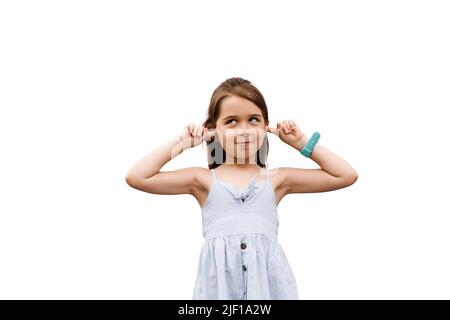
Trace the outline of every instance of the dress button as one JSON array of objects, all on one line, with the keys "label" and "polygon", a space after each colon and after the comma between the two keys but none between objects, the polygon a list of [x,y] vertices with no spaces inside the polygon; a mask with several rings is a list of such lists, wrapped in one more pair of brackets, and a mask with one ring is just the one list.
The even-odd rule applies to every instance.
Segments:
[{"label": "dress button", "polygon": [[247,268],[244,264],[243,266],[243,270],[246,271],[247,269]]},{"label": "dress button", "polygon": [[246,249],[247,246],[246,243],[241,243],[241,249]]}]

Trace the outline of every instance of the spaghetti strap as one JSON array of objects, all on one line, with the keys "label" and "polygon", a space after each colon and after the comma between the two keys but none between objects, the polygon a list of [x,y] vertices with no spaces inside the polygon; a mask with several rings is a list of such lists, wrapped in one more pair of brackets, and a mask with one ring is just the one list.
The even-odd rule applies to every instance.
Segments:
[{"label": "spaghetti strap", "polygon": [[267,165],[265,167],[266,177],[268,178],[269,175]]},{"label": "spaghetti strap", "polygon": [[213,169],[211,170],[213,179],[216,179],[215,170],[216,169]]}]

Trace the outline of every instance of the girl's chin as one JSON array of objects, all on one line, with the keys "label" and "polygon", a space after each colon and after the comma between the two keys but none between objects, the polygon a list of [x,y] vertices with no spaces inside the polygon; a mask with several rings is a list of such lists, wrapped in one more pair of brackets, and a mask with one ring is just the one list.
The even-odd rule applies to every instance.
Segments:
[{"label": "girl's chin", "polygon": [[253,142],[249,142],[245,143],[241,142],[242,143],[235,143],[235,145],[246,145],[253,144]]},{"label": "girl's chin", "polygon": [[233,158],[240,159],[245,159],[254,158],[256,156],[256,152],[252,153],[247,153],[243,154],[245,153],[239,155],[233,154]]}]

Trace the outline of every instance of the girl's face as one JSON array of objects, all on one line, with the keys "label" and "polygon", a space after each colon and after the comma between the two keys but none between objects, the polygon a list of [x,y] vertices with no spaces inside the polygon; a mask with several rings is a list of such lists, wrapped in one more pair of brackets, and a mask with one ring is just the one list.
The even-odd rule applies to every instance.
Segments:
[{"label": "girl's face", "polygon": [[[261,111],[253,102],[237,96],[228,96],[222,100],[220,114],[216,123],[216,135],[220,143],[226,154],[227,163],[256,163],[256,154],[262,144],[267,133],[265,129],[266,124]],[[233,159],[233,161],[228,161],[228,159]]]}]

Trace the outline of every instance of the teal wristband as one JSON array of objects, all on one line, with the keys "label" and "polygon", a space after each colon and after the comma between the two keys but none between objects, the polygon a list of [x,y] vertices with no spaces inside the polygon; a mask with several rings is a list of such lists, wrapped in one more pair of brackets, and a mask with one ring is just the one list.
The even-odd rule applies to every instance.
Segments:
[{"label": "teal wristband", "polygon": [[320,137],[320,133],[318,132],[314,132],[310,139],[308,141],[306,145],[300,151],[301,154],[306,157],[309,158],[314,148]]}]

